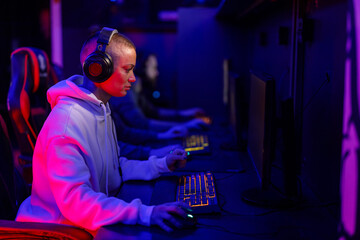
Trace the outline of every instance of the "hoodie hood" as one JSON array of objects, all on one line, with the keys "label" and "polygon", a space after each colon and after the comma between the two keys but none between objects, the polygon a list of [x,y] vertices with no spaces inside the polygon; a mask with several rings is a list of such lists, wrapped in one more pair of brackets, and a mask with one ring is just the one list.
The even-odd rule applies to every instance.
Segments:
[{"label": "hoodie hood", "polygon": [[94,104],[99,107],[102,103],[94,94],[84,87],[86,81],[90,81],[79,75],[75,75],[65,80],[60,82],[50,88],[47,93],[47,98],[52,110],[58,102],[62,99],[66,97],[74,98],[83,101]]}]

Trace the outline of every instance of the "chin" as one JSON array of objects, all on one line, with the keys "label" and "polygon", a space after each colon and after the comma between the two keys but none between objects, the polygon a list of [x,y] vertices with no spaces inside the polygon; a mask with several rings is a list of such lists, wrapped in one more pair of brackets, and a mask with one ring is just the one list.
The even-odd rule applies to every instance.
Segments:
[{"label": "chin", "polygon": [[123,91],[125,92],[120,92],[119,97],[123,97],[127,95],[127,91]]},{"label": "chin", "polygon": [[126,93],[121,92],[119,93],[114,94],[111,96],[116,97],[123,97],[128,93],[124,92]]}]

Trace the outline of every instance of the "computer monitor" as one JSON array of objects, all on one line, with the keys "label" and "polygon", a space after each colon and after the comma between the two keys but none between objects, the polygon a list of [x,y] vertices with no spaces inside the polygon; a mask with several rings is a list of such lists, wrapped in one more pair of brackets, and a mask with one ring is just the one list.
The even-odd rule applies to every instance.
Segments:
[{"label": "computer monitor", "polygon": [[[291,119],[292,114],[291,111],[292,102],[287,102],[282,104],[282,108],[285,112],[281,118],[277,118],[277,111],[275,85],[275,81],[271,76],[263,74],[252,73],[250,75],[250,89],[249,110],[248,133],[248,152],[258,176],[260,183],[260,187],[252,188],[243,192],[242,197],[245,201],[258,205],[270,207],[284,207],[293,205],[294,201],[286,195],[292,190],[296,189],[296,174],[294,174],[294,165],[288,163],[291,161],[291,148],[293,144],[294,135],[292,133],[293,129]],[[278,156],[276,154],[278,134],[278,126],[283,126],[281,129],[283,133],[280,138],[285,142],[281,157],[283,161],[282,167],[283,173],[282,183],[287,190],[282,193],[273,187],[271,171],[275,160]],[[287,182],[289,178],[294,179],[295,176],[295,182],[291,180],[291,186]]]},{"label": "computer monitor", "polygon": [[270,77],[261,76],[251,73],[250,81],[251,83],[250,92],[250,96],[248,136],[248,151],[257,171],[258,176],[261,183],[262,189],[268,189],[270,182],[270,175],[271,165],[274,160],[275,154],[276,128],[275,124],[276,118],[275,91],[275,81]]}]

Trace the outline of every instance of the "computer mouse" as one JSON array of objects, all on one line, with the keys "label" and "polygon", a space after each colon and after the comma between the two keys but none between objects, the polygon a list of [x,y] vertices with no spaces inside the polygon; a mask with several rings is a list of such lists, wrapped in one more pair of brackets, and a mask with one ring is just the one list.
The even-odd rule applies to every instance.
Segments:
[{"label": "computer mouse", "polygon": [[181,221],[182,227],[183,228],[195,228],[197,224],[197,220],[198,220],[196,216],[189,213],[187,213],[187,216],[185,218],[181,216],[176,214],[172,214],[180,223]]},{"label": "computer mouse", "polygon": [[198,219],[195,215],[191,214],[188,213],[186,219],[185,217],[185,221],[182,222],[185,229],[186,228],[192,228],[196,227],[197,223],[198,223]]},{"label": "computer mouse", "polygon": [[186,157],[187,161],[191,160],[192,159],[192,155],[188,150],[186,153]]}]

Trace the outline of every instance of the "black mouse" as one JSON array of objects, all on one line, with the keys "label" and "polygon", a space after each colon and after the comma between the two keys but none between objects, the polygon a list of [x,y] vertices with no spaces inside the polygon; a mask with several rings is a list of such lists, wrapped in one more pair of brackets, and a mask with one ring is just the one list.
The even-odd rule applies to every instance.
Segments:
[{"label": "black mouse", "polygon": [[192,159],[192,155],[188,150],[186,153],[186,157],[187,161],[191,160]]},{"label": "black mouse", "polygon": [[191,214],[188,213],[187,216],[182,223],[183,223],[184,228],[192,228],[196,227],[197,223],[198,223],[198,219],[195,215]]},{"label": "black mouse", "polygon": [[179,215],[175,214],[170,214],[175,218],[182,224],[182,228],[195,228],[197,224],[197,217],[189,213],[187,213],[187,216],[185,218]]}]

